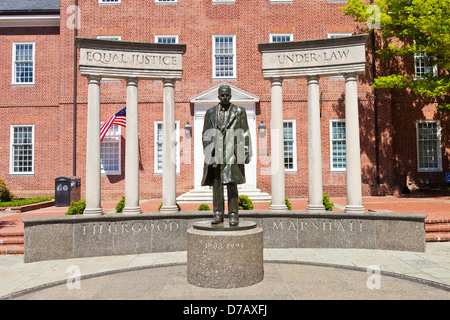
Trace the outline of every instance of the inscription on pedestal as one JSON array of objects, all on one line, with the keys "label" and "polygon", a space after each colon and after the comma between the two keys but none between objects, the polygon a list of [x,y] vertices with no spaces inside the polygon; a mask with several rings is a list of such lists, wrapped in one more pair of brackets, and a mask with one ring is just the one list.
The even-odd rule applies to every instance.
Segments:
[{"label": "inscription on pedestal", "polygon": [[226,243],[206,242],[205,245],[205,249],[213,249],[215,250],[220,249],[218,250],[224,249],[229,250],[238,249],[243,249],[245,248],[244,243],[240,242],[232,243]]}]

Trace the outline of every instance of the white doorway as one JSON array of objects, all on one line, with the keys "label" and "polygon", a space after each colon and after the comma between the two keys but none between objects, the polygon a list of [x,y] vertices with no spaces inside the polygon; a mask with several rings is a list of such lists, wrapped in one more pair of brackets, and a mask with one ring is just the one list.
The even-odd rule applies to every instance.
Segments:
[{"label": "white doorway", "polygon": [[[194,150],[194,179],[193,183],[194,189],[176,199],[180,202],[202,202],[212,200],[212,189],[208,186],[201,186],[204,164],[204,159],[202,139],[202,134],[205,114],[208,109],[218,104],[218,89],[224,82],[194,97],[190,101],[194,106],[194,119],[193,128]],[[232,85],[228,84],[231,88],[232,96],[231,102],[236,105],[245,108],[252,141],[252,158],[249,164],[245,164],[246,183],[238,186],[241,194],[246,194],[253,200],[267,201],[270,197],[267,193],[263,193],[257,188],[257,176],[256,172],[257,156],[257,150],[256,109],[256,105],[259,101],[258,97],[242,90]]]}]

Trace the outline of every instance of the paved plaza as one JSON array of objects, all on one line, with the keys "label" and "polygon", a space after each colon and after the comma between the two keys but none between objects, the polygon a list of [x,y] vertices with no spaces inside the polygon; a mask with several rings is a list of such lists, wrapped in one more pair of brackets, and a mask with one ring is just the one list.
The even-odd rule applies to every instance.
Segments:
[{"label": "paved plaza", "polygon": [[[162,299],[187,300],[245,299],[252,300],[343,299],[354,300],[403,299],[407,300],[450,299],[450,242],[427,242],[425,252],[357,249],[318,249],[312,248],[264,249],[264,281],[246,288],[218,289],[202,288],[190,285],[187,281],[186,271],[187,251],[70,259],[23,263],[23,255],[0,255],[0,299],[145,299],[158,300]],[[447,218],[450,198],[446,196],[438,198],[369,197],[363,199],[366,210],[402,212],[431,212],[428,218]],[[24,229],[19,218],[26,216],[62,215],[67,208],[50,207],[20,214],[1,214],[2,227],[14,230]],[[142,209],[153,210],[158,201],[143,201]],[[301,209],[306,200],[291,200],[294,209]],[[101,205],[107,211],[113,211],[115,202],[106,202]],[[333,199],[336,210],[340,210],[345,199]],[[182,204],[182,210],[191,209],[199,204]],[[265,203],[255,203],[255,209],[262,208]]]}]

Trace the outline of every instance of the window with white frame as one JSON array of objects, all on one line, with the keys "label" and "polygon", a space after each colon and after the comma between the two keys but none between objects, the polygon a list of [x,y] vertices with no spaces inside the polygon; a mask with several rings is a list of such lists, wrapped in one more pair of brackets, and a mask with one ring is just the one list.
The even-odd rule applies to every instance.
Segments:
[{"label": "window with white frame", "polygon": [[432,60],[425,53],[421,52],[414,54],[415,72],[415,77],[416,79],[420,79],[424,77],[424,75],[429,74],[436,76],[437,74],[437,67],[433,65]]},{"label": "window with white frame", "polygon": [[328,33],[328,38],[338,38],[352,36],[352,33]]},{"label": "window with white frame", "polygon": [[168,4],[173,3],[178,3],[178,0],[155,0],[155,3],[170,3]]},{"label": "window with white frame", "polygon": [[295,120],[285,120],[283,123],[283,129],[284,151],[284,163],[286,171],[297,171],[296,150],[296,129]]},{"label": "window with white frame", "polygon": [[[154,160],[155,165],[154,169],[155,173],[162,173],[163,161],[163,121],[155,121],[155,144],[154,142],[155,150],[155,162]],[[180,143],[179,125],[179,121],[175,121],[175,131],[173,134],[172,139],[175,140],[175,150],[172,151],[171,154],[172,157],[176,156],[176,168],[177,172],[180,172],[180,149],[179,147]],[[174,161],[171,158],[170,161]]]},{"label": "window with white frame", "polygon": [[291,34],[270,34],[270,42],[286,42],[293,41],[293,35]]},{"label": "window with white frame", "polygon": [[416,122],[417,136],[417,144],[418,166],[418,171],[442,171],[441,142],[441,135],[440,120],[420,120]]},{"label": "window with white frame", "polygon": [[213,38],[213,78],[236,78],[236,61],[235,54],[236,50],[235,35],[214,35]]},{"label": "window with white frame", "polygon": [[156,35],[155,37],[155,41],[156,43],[167,44],[174,44],[178,43],[178,35]]},{"label": "window with white frame", "polygon": [[35,65],[35,47],[34,43],[13,43],[13,75],[12,84],[34,84],[34,80],[35,72],[34,73]]},{"label": "window with white frame", "polygon": [[34,174],[34,125],[11,125],[10,148],[10,174]]},{"label": "window with white frame", "polygon": [[235,0],[212,0],[213,3],[235,3]]},{"label": "window with white frame", "polygon": [[121,0],[98,0],[98,3],[101,4],[120,4],[121,2]]},{"label": "window with white frame", "polygon": [[346,137],[345,120],[341,119],[336,120],[330,120],[330,153],[331,171],[346,171]]},{"label": "window with white frame", "polygon": [[270,3],[293,3],[293,0],[269,0]]},{"label": "window with white frame", "polygon": [[108,130],[101,144],[101,172],[105,174],[121,174],[121,127],[118,125],[112,124]]}]

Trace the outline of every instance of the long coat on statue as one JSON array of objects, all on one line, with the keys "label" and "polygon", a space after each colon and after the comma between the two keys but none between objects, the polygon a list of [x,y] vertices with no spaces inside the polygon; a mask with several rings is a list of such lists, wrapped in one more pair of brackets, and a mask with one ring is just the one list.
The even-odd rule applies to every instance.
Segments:
[{"label": "long coat on statue", "polygon": [[246,112],[244,108],[231,104],[228,111],[228,115],[223,122],[218,121],[220,106],[219,104],[207,110],[205,115],[202,139],[205,159],[202,182],[202,186],[212,186],[214,179],[220,179],[223,184],[231,183],[242,184],[246,182],[244,165],[250,162],[252,154],[251,141]]}]

